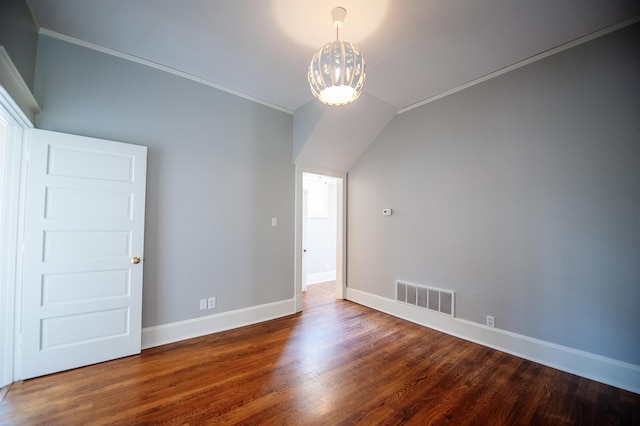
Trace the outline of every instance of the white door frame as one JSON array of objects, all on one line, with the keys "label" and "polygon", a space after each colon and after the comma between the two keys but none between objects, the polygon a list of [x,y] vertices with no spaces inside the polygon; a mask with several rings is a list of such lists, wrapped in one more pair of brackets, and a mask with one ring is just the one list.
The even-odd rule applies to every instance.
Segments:
[{"label": "white door frame", "polygon": [[303,249],[302,245],[303,217],[303,173],[311,173],[333,177],[337,178],[337,227],[336,274],[336,298],[345,299],[346,285],[346,221],[347,193],[346,188],[347,174],[344,172],[339,172],[318,168],[296,165],[295,174],[295,224],[294,275],[295,273],[294,282],[295,308],[296,312],[302,312],[302,261]]},{"label": "white door frame", "polygon": [[3,121],[7,123],[7,128],[4,169],[4,186],[1,205],[2,211],[0,227],[2,238],[0,242],[0,387],[7,385],[15,380],[15,361],[17,313],[15,308],[19,290],[20,274],[19,262],[20,244],[19,226],[22,192],[24,188],[23,170],[22,166],[24,145],[23,140],[26,129],[34,128],[32,123],[4,88],[0,85],[0,115]]}]

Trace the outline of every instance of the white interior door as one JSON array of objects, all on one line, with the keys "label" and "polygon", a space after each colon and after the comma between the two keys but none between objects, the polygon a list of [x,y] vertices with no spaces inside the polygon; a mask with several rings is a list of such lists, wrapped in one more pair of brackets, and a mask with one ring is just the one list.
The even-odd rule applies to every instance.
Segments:
[{"label": "white interior door", "polygon": [[308,234],[307,230],[308,226],[308,217],[307,213],[308,199],[308,191],[305,189],[303,189],[302,222],[302,284],[302,291],[305,292],[307,291],[307,268],[306,264],[307,258],[307,240]]},{"label": "white interior door", "polygon": [[20,377],[25,379],[138,353],[141,349],[142,269],[147,147],[39,130],[31,130],[26,195],[24,233],[25,249],[23,261],[21,317]]}]

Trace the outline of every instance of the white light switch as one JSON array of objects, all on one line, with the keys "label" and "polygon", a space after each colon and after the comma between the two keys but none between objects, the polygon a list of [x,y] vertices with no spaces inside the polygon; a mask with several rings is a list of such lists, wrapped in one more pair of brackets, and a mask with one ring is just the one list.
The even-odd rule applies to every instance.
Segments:
[{"label": "white light switch", "polygon": [[392,214],[392,209],[390,208],[386,208],[385,210],[384,208],[382,212],[383,216],[391,216]]},{"label": "white light switch", "polygon": [[271,219],[271,223],[272,227],[277,227],[278,225],[278,219],[274,217],[274,218]]}]

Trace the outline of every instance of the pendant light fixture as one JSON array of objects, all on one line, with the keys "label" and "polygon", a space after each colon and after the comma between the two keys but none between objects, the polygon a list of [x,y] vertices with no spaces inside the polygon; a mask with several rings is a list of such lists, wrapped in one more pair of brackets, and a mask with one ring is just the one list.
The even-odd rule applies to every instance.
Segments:
[{"label": "pendant light fixture", "polygon": [[347,9],[336,7],[331,12],[336,33],[336,41],[325,44],[312,58],[308,73],[308,80],[312,93],[322,102],[328,105],[336,106],[345,105],[353,102],[360,96],[365,80],[365,62],[358,48],[349,42],[339,41],[339,29],[343,24]]}]

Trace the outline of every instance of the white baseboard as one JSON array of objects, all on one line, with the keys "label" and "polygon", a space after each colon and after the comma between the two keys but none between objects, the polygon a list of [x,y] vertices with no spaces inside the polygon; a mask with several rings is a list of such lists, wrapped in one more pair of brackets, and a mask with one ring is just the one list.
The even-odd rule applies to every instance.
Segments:
[{"label": "white baseboard", "polygon": [[308,274],[306,284],[311,285],[325,282],[330,281],[336,281],[336,270],[319,273],[313,274]]},{"label": "white baseboard", "polygon": [[551,367],[563,371],[640,394],[640,365],[631,364],[602,356],[502,330],[458,318],[453,318],[435,313],[413,306],[351,288],[346,288],[346,299],[377,310],[451,335]]},{"label": "white baseboard", "polygon": [[142,328],[142,349],[145,349],[209,334],[241,327],[293,314],[295,313],[295,299],[260,305],[183,321],[146,328]]}]

